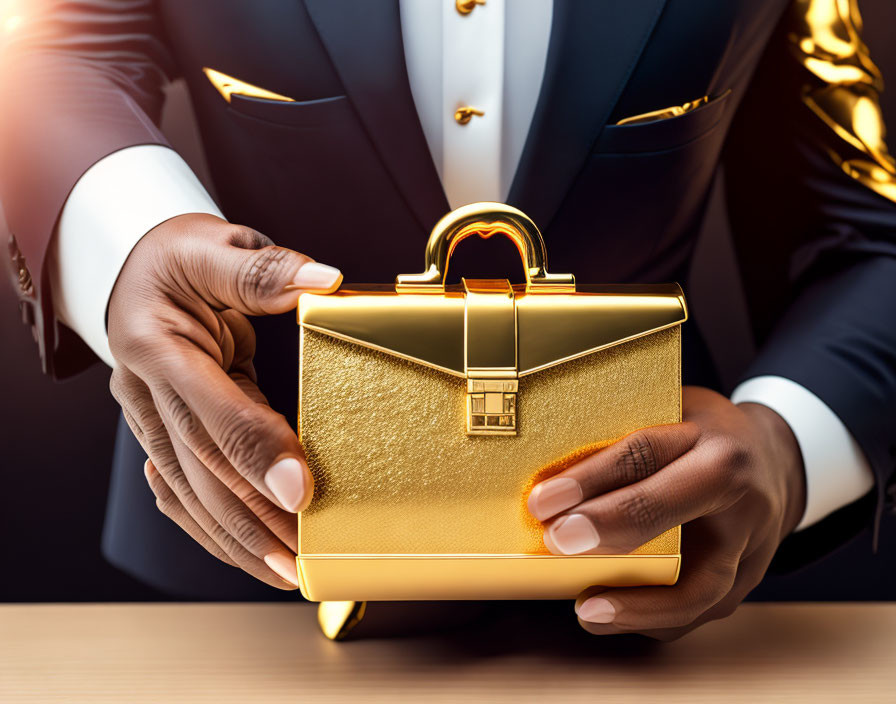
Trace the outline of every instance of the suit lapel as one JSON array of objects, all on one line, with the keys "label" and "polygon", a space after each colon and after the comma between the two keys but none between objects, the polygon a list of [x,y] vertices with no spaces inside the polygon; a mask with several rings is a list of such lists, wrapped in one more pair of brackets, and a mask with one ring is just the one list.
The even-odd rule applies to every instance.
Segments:
[{"label": "suit lapel", "polygon": [[555,0],[552,28],[544,79],[530,130],[507,202],[523,209],[543,230],[547,228],[574,180],[588,158],[591,148],[609,116],[636,64],[667,0]]},{"label": "suit lapel", "polygon": [[449,207],[420,124],[407,76],[399,16],[398,0],[386,2],[367,0],[304,0],[309,14],[353,103],[368,134],[397,187],[421,226],[426,234]]}]

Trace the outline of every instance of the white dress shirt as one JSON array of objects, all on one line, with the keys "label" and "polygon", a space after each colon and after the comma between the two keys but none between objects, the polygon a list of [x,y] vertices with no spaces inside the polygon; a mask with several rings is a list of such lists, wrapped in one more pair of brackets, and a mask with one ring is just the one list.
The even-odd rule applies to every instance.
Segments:
[{"label": "white dress shirt", "polygon": [[[543,78],[551,27],[553,3],[549,0],[488,0],[467,15],[458,14],[453,0],[400,0],[401,25],[410,86],[425,136],[451,208],[477,201],[505,201],[527,136]],[[49,271],[57,317],[78,333],[103,360],[114,367],[106,336],[105,314],[111,290],[132,247],[152,228],[176,215],[199,212],[222,215],[182,158],[164,146],[129,147],[102,159],[81,177],[65,204],[49,254]],[[873,474],[862,451],[838,417],[816,395],[789,379],[767,376],[747,380],[734,391],[732,402],[758,402],[776,411],[791,426],[802,453],[807,482],[807,507],[797,531],[866,494],[874,486]],[[464,106],[481,111],[463,125],[455,121],[455,111]]]}]

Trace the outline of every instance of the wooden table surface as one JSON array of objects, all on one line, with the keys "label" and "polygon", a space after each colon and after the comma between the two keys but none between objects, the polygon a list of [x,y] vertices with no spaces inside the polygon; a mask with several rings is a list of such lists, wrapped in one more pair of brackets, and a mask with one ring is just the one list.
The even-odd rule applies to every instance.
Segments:
[{"label": "wooden table surface", "polygon": [[328,642],[317,632],[314,608],[308,604],[101,604],[93,605],[0,605],[0,702],[116,702],[216,702],[426,702],[650,702],[896,702],[896,604],[747,604],[726,621],[709,624],[674,643],[655,643],[636,638],[598,638],[578,632],[553,610],[548,621],[541,611],[529,618],[526,611],[449,632],[397,638],[371,638],[339,643]]}]

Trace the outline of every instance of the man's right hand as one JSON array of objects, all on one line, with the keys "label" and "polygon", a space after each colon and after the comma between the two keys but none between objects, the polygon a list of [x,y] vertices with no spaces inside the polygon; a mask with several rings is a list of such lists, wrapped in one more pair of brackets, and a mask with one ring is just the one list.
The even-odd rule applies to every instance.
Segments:
[{"label": "man's right hand", "polygon": [[132,251],[115,286],[109,303],[108,330],[110,347],[116,362],[110,385],[128,423],[150,458],[144,470],[161,510],[215,556],[278,588],[296,588],[297,525],[294,514],[309,504],[313,488],[301,445],[285,418],[271,409],[258,387],[252,362],[256,339],[247,315],[271,315],[292,310],[301,291],[330,292],[339,287],[342,277],[338,270],[315,262],[297,252],[277,247],[264,235],[210,215],[190,214],[174,218],[149,231]]}]

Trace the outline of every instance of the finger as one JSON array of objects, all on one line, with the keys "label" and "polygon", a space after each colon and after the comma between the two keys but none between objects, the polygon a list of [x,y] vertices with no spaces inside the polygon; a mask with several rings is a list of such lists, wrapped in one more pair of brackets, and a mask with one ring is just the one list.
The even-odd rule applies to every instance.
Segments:
[{"label": "finger", "polygon": [[206,440],[199,443],[204,447],[212,448],[206,454],[206,459],[196,459],[265,526],[285,545],[295,553],[297,549],[298,538],[297,533],[298,527],[295,514],[281,508],[260,492],[242,476],[237,472],[223,454],[206,435],[204,430],[200,428],[199,433],[205,436]]},{"label": "finger", "polygon": [[713,443],[698,443],[694,448],[658,472],[641,481],[584,502],[552,521],[545,530],[545,543],[549,550],[558,554],[594,553],[599,554],[628,553],[669,529],[729,506],[740,493],[735,462],[719,454]]},{"label": "finger", "polygon": [[[214,325],[196,325],[196,319],[181,312],[167,317],[163,326],[151,335],[141,337],[144,353],[135,355],[129,368],[148,385],[153,388],[171,420],[170,431],[183,439],[194,454],[208,465],[212,459],[211,454],[219,447],[231,465],[261,493],[283,509],[294,513],[303,509],[310,502],[313,486],[297,436],[285,419],[266,404],[257,401],[258,395],[247,396],[221,366],[224,360],[218,341],[221,335],[218,327],[230,330],[234,338],[232,362],[249,379],[254,375],[249,358],[254,349],[254,336],[246,319],[236,312],[214,316]],[[202,443],[207,437],[197,431],[201,425],[213,441]],[[167,337],[162,345],[156,338],[160,335]],[[234,323],[233,331],[227,323]]]},{"label": "finger", "polygon": [[[124,367],[117,367],[113,372],[110,382],[110,387],[115,398],[121,405],[124,416],[148,457],[149,464],[144,467],[145,473],[149,467],[157,474],[161,466],[169,475],[179,470],[178,461],[168,432],[156,408],[148,387],[135,375]],[[148,481],[151,475],[147,474]]]},{"label": "finger", "polygon": [[[209,465],[233,492],[239,496],[262,521],[266,525],[288,546],[296,553],[298,547],[298,523],[294,512],[282,509],[279,505],[272,502],[236,471],[216,446],[212,445],[212,457],[207,458]],[[231,372],[231,377],[239,388],[251,399],[257,403],[268,405],[267,400],[253,380],[255,372],[250,370],[253,377]],[[307,480],[309,488],[304,498],[296,507],[297,512],[304,509],[312,497],[313,483],[309,476]],[[303,457],[303,466],[307,466]]]},{"label": "finger", "polygon": [[220,548],[189,514],[165,482],[149,458],[144,464],[144,473],[151,489],[156,498],[156,504],[160,511],[183,529],[194,541],[198,543],[216,558],[236,568],[236,563]]},{"label": "finger", "polygon": [[[668,641],[677,639],[708,622],[723,619],[733,614],[752,589],[759,584],[767,569],[774,546],[764,554],[746,558],[741,561],[731,590],[720,601],[693,620],[685,625],[672,628],[644,629],[637,632],[657,640]],[[605,625],[589,623],[580,619],[580,623],[589,631],[596,634],[608,627],[615,630],[611,632],[623,632],[615,629],[612,624]],[[577,608],[581,602],[577,600]]]},{"label": "finger", "polygon": [[303,509],[310,501],[313,490],[313,482],[297,437],[285,418],[266,405],[251,398],[209,357],[185,339],[177,338],[170,343],[176,351],[159,360],[154,386],[158,394],[157,402],[170,419],[169,426],[204,464],[213,465],[219,450],[234,469],[262,494],[285,510],[295,513]]},{"label": "finger", "polygon": [[742,562],[733,586],[728,595],[689,624],[680,627],[668,629],[654,629],[642,631],[643,635],[662,641],[669,641],[674,640],[709,622],[726,618],[734,613],[749,593],[759,583],[767,568],[767,560],[764,564],[757,560],[748,559]]},{"label": "finger", "polygon": [[[220,524],[215,519],[200,501],[182,469],[181,464],[187,462],[189,450],[175,438],[171,438],[171,444],[176,456],[176,462],[167,462],[163,465],[156,465],[159,473],[185,510],[206,534],[243,570],[265,583],[280,589],[290,589],[295,588],[297,580],[287,580],[282,577],[261,559],[251,553],[231,534]],[[287,569],[285,563],[281,567]]]},{"label": "finger", "polygon": [[[196,436],[193,441],[202,446],[212,448],[208,453],[209,459],[204,462],[207,472],[212,472],[239,501],[250,511],[284,544],[294,552],[297,548],[297,524],[294,514],[282,510],[259,492],[233,468],[207,435],[201,425],[196,424]],[[147,454],[158,463],[180,464],[171,444],[171,437],[157,410],[150,390],[138,377],[124,367],[118,367],[113,374],[114,379],[110,384],[116,397],[123,406],[125,417],[134,417],[134,424],[149,429],[138,437]],[[170,428],[175,425],[169,417],[167,424]],[[259,390],[260,401],[265,401]],[[245,384],[254,386],[246,379]],[[128,407],[133,413],[127,412]]]},{"label": "finger", "polygon": [[110,377],[110,391],[121,407],[123,415],[129,427],[148,456],[152,457],[149,447],[151,438],[159,434],[167,436],[165,429],[154,407],[150,393],[143,381],[124,366],[118,366],[113,371]]},{"label": "finger", "polygon": [[140,445],[142,446],[145,440],[145,434],[142,428],[134,417],[126,408],[122,407],[122,415],[126,421],[127,424]]},{"label": "finger", "polygon": [[[264,397],[253,381],[254,373],[251,360],[254,349],[254,333],[248,319],[234,311],[225,311],[220,315],[227,327],[233,327],[234,351],[232,362],[235,371],[229,376],[212,365],[212,373],[220,376],[222,388],[235,389],[238,403],[267,409],[279,427],[280,436],[285,440],[286,452],[280,454],[280,460],[291,451],[297,455],[298,471],[292,462],[281,462],[278,469],[285,477],[279,477],[280,501],[271,496],[270,486],[262,479],[262,491],[239,474],[210,437],[190,407],[165,380],[156,380],[159,407],[167,409],[168,425],[163,424],[156,409],[156,402],[145,383],[125,366],[114,369],[110,382],[110,389],[125,411],[129,424],[149,456],[158,459],[157,452],[171,452],[168,442],[169,430],[181,437],[194,454],[221,479],[289,546],[297,545],[297,528],[295,519],[283,505],[288,504],[290,511],[302,508],[310,499],[312,482],[304,467],[304,459],[295,434],[283,418],[270,410]],[[154,450],[145,436],[157,439],[162,447]],[[289,481],[293,482],[293,489],[282,487]],[[267,436],[266,441],[271,443],[276,437]],[[298,477],[288,475],[291,469],[297,473]]]},{"label": "finger", "polygon": [[[222,531],[245,550],[230,550],[240,567],[254,576],[269,582],[268,568],[281,579],[294,587],[298,586],[296,570],[295,553],[290,551],[253,512],[250,508],[196,458],[176,436],[172,441],[184,475],[202,510],[206,525],[212,525],[211,534],[220,542]],[[209,517],[205,519],[206,511]]]},{"label": "finger", "polygon": [[275,246],[269,238],[249,228],[231,225],[219,229],[221,233],[220,239],[208,238],[206,224],[196,219],[194,226],[204,229],[193,238],[188,232],[181,245],[190,248],[189,256],[183,257],[184,272],[192,288],[210,305],[219,309],[231,308],[245,314],[260,315],[283,313],[295,307],[298,293],[302,291],[331,292],[341,284],[342,276],[338,269],[315,261],[295,251]]},{"label": "finger", "polygon": [[641,429],[602,450],[581,460],[559,474],[536,485],[529,496],[528,503],[529,511],[538,519],[543,521],[578,504],[582,501],[640,481],[653,474],[692,448],[699,438],[699,428],[691,422]]},{"label": "finger", "polygon": [[[151,411],[146,411],[146,417],[158,416],[158,426],[146,434],[147,452],[150,456],[150,466],[156,470],[147,479],[159,477],[150,485],[157,497],[157,507],[178,524],[192,537],[210,552],[218,556],[219,552],[227,556],[225,561],[245,569],[246,565],[255,570],[254,575],[278,588],[291,588],[280,577],[276,578],[259,566],[257,558],[248,553],[230,536],[220,526],[199,503],[184,475],[172,440],[165,430],[162,420],[154,410],[155,406],[150,402]],[[210,549],[211,544],[217,545],[217,551]],[[158,500],[160,496],[164,497],[163,501]],[[196,524],[195,529],[189,522]]]},{"label": "finger", "polygon": [[[253,386],[257,384],[257,377],[254,365],[254,356],[256,348],[256,337],[254,328],[248,319],[239,312],[232,310],[225,310],[219,314],[224,325],[230,331],[234,346],[232,359],[229,366],[223,366],[232,376],[239,374],[244,376],[252,382]],[[268,403],[262,395],[261,402]]]},{"label": "finger", "polygon": [[691,558],[677,584],[673,586],[656,586],[612,589],[596,593],[591,589],[576,602],[576,613],[584,628],[594,633],[642,632],[659,629],[681,628],[693,623],[727,596],[732,590],[737,573],[738,559],[736,554],[711,550]]},{"label": "finger", "polygon": [[[170,437],[182,469],[192,489],[201,503],[218,523],[252,554],[270,564],[278,566],[288,565],[287,575],[294,576],[294,561],[297,542],[297,528],[295,516],[277,507],[238,474],[206,434],[204,428],[196,424],[194,440],[197,444],[210,449],[206,460],[197,457],[181,437],[175,436]],[[166,404],[161,404],[163,419],[169,426],[173,425],[167,413]],[[287,547],[292,547],[293,552],[289,553]]]}]

